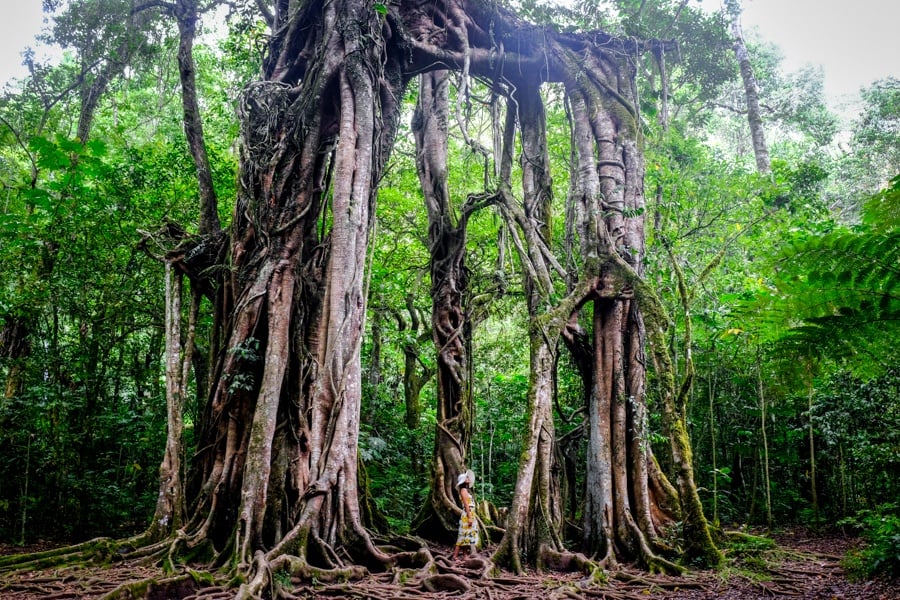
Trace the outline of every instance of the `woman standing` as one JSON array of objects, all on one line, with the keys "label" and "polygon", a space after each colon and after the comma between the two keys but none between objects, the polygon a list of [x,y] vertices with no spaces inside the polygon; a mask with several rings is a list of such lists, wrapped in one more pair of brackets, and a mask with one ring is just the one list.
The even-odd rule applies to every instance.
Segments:
[{"label": "woman standing", "polygon": [[468,546],[471,555],[476,554],[476,547],[479,541],[478,525],[475,514],[475,500],[471,489],[474,484],[475,478],[474,474],[470,469],[460,474],[457,480],[457,486],[463,509],[459,525],[458,536],[452,558],[456,561],[462,547]]}]

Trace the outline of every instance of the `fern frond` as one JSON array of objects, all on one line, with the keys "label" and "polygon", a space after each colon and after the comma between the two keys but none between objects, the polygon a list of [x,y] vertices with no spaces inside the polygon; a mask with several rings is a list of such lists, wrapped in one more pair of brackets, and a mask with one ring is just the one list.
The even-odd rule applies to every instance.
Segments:
[{"label": "fern frond", "polygon": [[888,188],[877,194],[865,203],[863,207],[863,221],[875,231],[887,231],[900,228],[900,174],[891,180]]}]

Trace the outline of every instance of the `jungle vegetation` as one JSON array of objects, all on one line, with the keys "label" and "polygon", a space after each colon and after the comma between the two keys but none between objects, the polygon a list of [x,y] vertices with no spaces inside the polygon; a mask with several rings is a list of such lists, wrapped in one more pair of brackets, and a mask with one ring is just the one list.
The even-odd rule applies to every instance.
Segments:
[{"label": "jungle vegetation", "polygon": [[899,572],[900,403],[896,340],[900,295],[900,80],[883,79],[862,90],[858,112],[846,119],[829,110],[818,69],[783,72],[778,49],[740,28],[737,2],[714,14],[677,0],[578,2],[562,8],[539,2],[243,0],[71,0],[43,3],[51,18],[46,37],[67,50],[59,64],[41,64],[26,53],[30,76],[6,86],[0,98],[0,171],[4,188],[0,218],[0,539],[8,543],[117,537],[169,568],[198,559],[234,575],[239,595],[258,598],[275,584],[274,571],[323,580],[425,563],[410,539],[452,544],[459,512],[452,491],[457,474],[471,467],[491,565],[517,572],[537,563],[612,568],[623,562],[671,573],[720,565],[726,528],[844,524],[874,535],[870,560]]}]

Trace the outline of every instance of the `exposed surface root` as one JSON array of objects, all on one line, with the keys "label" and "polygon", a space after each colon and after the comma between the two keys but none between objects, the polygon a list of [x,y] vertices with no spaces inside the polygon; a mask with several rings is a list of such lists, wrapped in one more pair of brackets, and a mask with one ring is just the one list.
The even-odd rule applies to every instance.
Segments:
[{"label": "exposed surface root", "polygon": [[[852,598],[856,600],[892,600],[897,597],[890,582],[847,582],[838,560],[849,545],[800,548],[776,547],[751,556],[732,558],[730,567],[724,572],[703,571],[681,576],[657,575],[625,565],[601,570],[603,577],[591,583],[584,574],[601,566],[578,554],[559,553],[559,565],[545,563],[543,572],[529,571],[521,576],[495,572],[486,552],[454,562],[450,557],[452,549],[401,544],[390,552],[395,568],[354,580],[345,576],[365,575],[363,571],[315,570],[292,555],[272,559],[268,566],[275,585],[266,586],[260,597],[294,600],[318,598],[371,600],[523,600],[537,598],[549,600],[633,600],[649,598],[672,600],[742,600],[770,598]],[[72,556],[75,550],[69,548],[17,557],[0,556],[0,597],[4,600],[37,600],[139,598],[175,600],[234,600],[238,583],[224,580],[222,575],[184,569],[176,574],[165,575],[158,566],[145,565],[137,547],[125,558],[108,561],[84,560],[65,566],[36,567],[29,571],[21,566],[47,557]],[[85,555],[97,556],[88,543],[78,546]],[[572,569],[565,573],[555,570],[556,566]]]}]

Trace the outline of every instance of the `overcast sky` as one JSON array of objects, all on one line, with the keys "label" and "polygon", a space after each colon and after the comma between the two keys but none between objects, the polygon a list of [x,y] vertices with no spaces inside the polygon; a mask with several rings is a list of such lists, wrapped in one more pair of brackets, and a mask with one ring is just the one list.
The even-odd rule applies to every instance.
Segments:
[{"label": "overcast sky", "polygon": [[[784,71],[793,72],[806,64],[823,65],[825,73],[825,88],[827,96],[834,98],[857,93],[860,88],[887,76],[900,77],[900,0],[743,0],[742,24],[745,30],[757,26],[761,37],[778,45],[784,53]],[[716,7],[721,6],[721,0],[703,0],[704,5]]]},{"label": "overcast sky", "polygon": [[[824,66],[825,71],[825,87],[827,95],[836,100],[845,95],[852,94],[877,79],[889,76],[900,77],[900,0],[744,0],[743,27],[747,30],[757,26],[761,36],[781,47],[785,57],[785,69],[788,73],[808,64]],[[23,77],[26,71],[21,65],[21,51],[33,42],[33,37],[42,24],[41,0],[0,0],[0,85],[13,77]],[[690,0],[714,8],[721,6],[721,0]]]},{"label": "overcast sky", "polygon": [[27,45],[34,46],[34,37],[42,25],[42,19],[41,0],[0,0],[0,86],[13,77],[23,77],[28,71],[21,65],[22,61],[21,53]]}]

